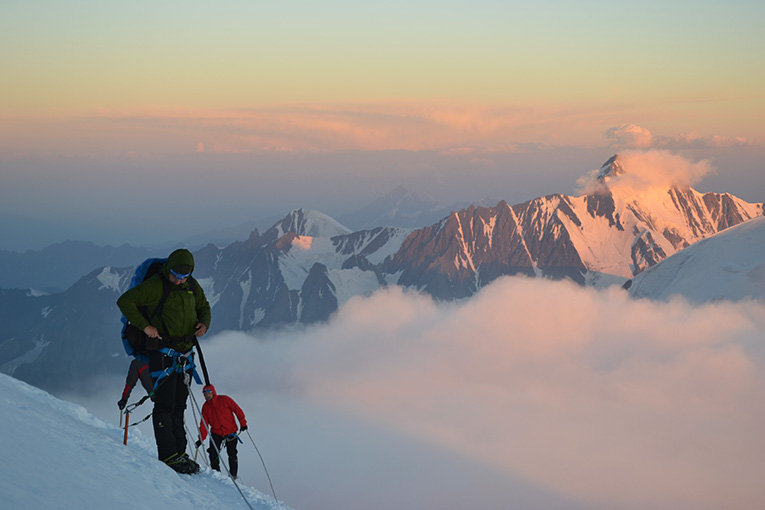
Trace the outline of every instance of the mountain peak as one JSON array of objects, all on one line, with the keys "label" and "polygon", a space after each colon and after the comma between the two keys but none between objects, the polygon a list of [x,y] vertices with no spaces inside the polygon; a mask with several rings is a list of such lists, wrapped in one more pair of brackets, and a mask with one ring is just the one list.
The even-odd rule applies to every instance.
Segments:
[{"label": "mountain peak", "polygon": [[620,155],[616,154],[606,161],[601,167],[598,173],[597,180],[602,183],[605,183],[609,178],[624,175],[624,169],[620,162],[621,162]]},{"label": "mountain peak", "polygon": [[326,214],[313,210],[300,208],[293,210],[286,216],[272,227],[267,233],[275,231],[275,238],[280,238],[285,234],[291,232],[299,236],[320,237],[332,237],[351,233],[351,230],[341,224]]},{"label": "mountain peak", "polygon": [[715,171],[708,160],[691,161],[681,156],[660,150],[650,151],[628,151],[616,154],[603,164],[599,170],[595,170],[580,180],[579,185],[586,191],[596,191],[605,185],[611,191],[624,195],[665,193],[671,189],[687,191],[696,183]]}]

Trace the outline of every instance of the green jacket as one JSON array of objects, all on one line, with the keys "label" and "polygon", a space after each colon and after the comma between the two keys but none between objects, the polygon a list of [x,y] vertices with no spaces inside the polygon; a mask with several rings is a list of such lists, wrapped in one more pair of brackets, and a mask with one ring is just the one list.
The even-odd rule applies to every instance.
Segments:
[{"label": "green jacket", "polygon": [[[150,324],[158,329],[162,337],[190,337],[195,334],[196,325],[201,322],[209,329],[211,318],[211,308],[202,288],[194,278],[190,277],[180,285],[177,286],[169,282],[169,269],[181,264],[194,266],[193,256],[186,250],[175,250],[161,269],[161,274],[155,274],[140,284],[121,295],[117,301],[118,307],[130,323],[142,330]],[[162,309],[162,313],[149,323],[147,319],[153,314],[163,296],[165,284],[171,289]],[[180,342],[172,347],[185,353],[193,347],[193,338],[189,341]],[[145,317],[141,312],[142,308],[148,313]]]}]

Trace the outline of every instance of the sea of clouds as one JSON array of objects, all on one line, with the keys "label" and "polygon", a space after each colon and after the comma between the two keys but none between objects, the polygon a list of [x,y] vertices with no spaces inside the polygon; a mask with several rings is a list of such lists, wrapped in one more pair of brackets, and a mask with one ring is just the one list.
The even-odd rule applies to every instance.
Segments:
[{"label": "sea of clouds", "polygon": [[[247,412],[284,500],[296,509],[482,508],[751,509],[765,504],[759,478],[765,467],[763,434],[765,366],[762,332],[765,328],[765,308],[760,301],[692,305],[679,298],[665,303],[631,299],[620,289],[595,290],[570,283],[509,277],[498,280],[471,299],[460,303],[438,303],[426,296],[394,287],[350,300],[327,324],[269,333],[221,332],[202,342],[211,376],[220,393],[232,395]],[[254,454],[246,452],[242,479],[264,486],[263,470]],[[96,398],[112,415],[117,387],[107,399]]]}]

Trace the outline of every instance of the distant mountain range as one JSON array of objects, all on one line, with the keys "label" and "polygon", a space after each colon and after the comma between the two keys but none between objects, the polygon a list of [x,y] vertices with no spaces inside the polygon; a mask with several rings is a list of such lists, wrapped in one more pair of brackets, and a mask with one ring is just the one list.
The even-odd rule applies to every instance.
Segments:
[{"label": "distant mountain range", "polygon": [[[248,238],[221,247],[211,243],[195,252],[196,275],[213,307],[213,330],[245,330],[324,321],[352,296],[367,295],[386,285],[399,285],[425,292],[440,300],[466,299],[502,275],[522,275],[555,279],[568,278],[584,285],[621,285],[670,256],[733,225],[762,216],[764,204],[751,204],[727,194],[707,193],[676,187],[636,191],[614,185],[629,171],[616,156],[602,166],[589,193],[576,197],[555,194],[512,206],[500,201],[495,207],[469,207],[451,212],[426,228],[380,226],[354,231],[322,213],[297,209],[262,233],[254,229]],[[138,258],[128,266],[107,266],[93,270],[64,292],[42,296],[22,290],[0,290],[0,316],[8,326],[0,334],[0,370],[48,390],[77,382],[90,375],[125,370],[126,362],[119,337],[119,313],[114,302],[126,288]],[[635,289],[643,287],[635,277]]]},{"label": "distant mountain range", "polygon": [[[105,266],[123,267],[149,257],[160,257],[176,248],[183,247],[195,251],[211,244],[222,247],[247,239],[254,230],[265,231],[284,219],[281,215],[241,223],[232,227],[208,231],[186,238],[179,242],[171,241],[160,247],[134,247],[126,244],[118,247],[107,246],[103,247],[84,241],[67,241],[51,245],[41,250],[30,250],[23,252],[0,250],[0,288],[32,289],[37,293],[57,293],[69,287],[93,268]],[[341,225],[341,230],[333,232],[328,230],[322,234],[328,236],[384,226],[388,227],[421,228],[437,222],[454,211],[469,206],[469,201],[446,206],[399,186],[386,195],[359,209],[340,216],[339,221],[327,220]],[[497,200],[483,199],[472,204],[488,206],[497,204]],[[304,232],[300,235],[313,235],[313,232]]]},{"label": "distant mountain range", "polygon": [[126,245],[115,247],[110,246],[102,247],[89,242],[77,241],[67,241],[51,245],[41,250],[31,250],[24,252],[16,252],[0,250],[0,288],[34,289],[37,293],[51,293],[60,292],[73,284],[80,278],[97,267],[106,265],[127,266],[151,256],[161,256],[165,251],[154,250]]}]

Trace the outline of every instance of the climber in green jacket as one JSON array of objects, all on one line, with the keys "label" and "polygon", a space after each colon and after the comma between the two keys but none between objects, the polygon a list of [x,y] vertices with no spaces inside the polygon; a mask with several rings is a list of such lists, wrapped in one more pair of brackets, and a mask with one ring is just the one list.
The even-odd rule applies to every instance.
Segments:
[{"label": "climber in green jacket", "polygon": [[186,453],[186,436],[184,426],[184,413],[188,396],[188,388],[184,380],[184,374],[192,371],[192,364],[188,357],[197,337],[203,336],[209,328],[211,317],[211,308],[202,288],[191,275],[194,269],[194,257],[187,249],[178,249],[171,254],[159,272],[121,295],[116,302],[128,322],[143,332],[146,336],[149,369],[155,381],[153,423],[159,458],[178,472],[191,473],[198,471],[199,467]]}]

